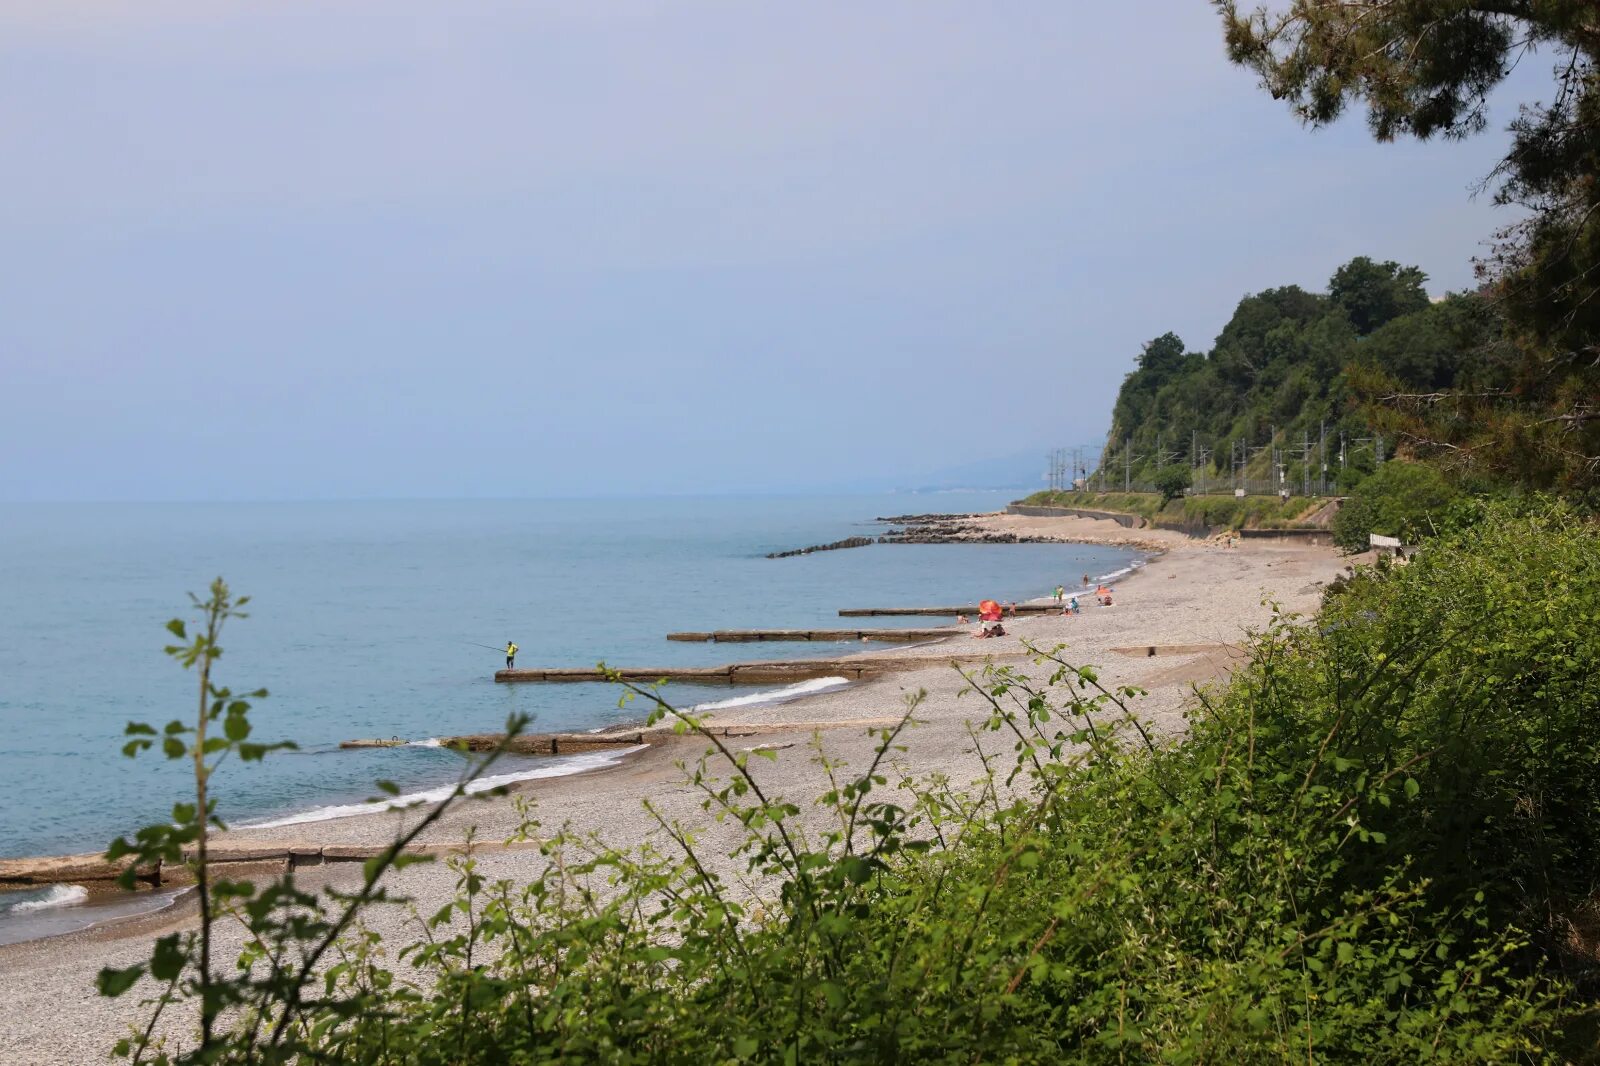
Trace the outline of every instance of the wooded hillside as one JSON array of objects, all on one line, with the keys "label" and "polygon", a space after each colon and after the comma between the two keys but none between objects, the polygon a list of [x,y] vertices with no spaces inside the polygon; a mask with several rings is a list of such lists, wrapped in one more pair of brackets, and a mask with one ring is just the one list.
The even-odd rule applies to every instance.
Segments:
[{"label": "wooded hillside", "polygon": [[1189,351],[1184,341],[1170,331],[1145,344],[1116,401],[1106,460],[1108,483],[1152,481],[1164,465],[1195,467],[1201,478],[1275,480],[1273,447],[1285,481],[1298,493],[1309,465],[1314,490],[1327,462],[1327,491],[1347,489],[1384,459],[1415,444],[1372,404],[1376,396],[1389,392],[1421,393],[1474,387],[1495,376],[1493,341],[1500,328],[1494,309],[1479,295],[1457,294],[1430,303],[1421,269],[1359,257],[1336,269],[1324,294],[1288,285],[1244,296],[1208,352]]}]

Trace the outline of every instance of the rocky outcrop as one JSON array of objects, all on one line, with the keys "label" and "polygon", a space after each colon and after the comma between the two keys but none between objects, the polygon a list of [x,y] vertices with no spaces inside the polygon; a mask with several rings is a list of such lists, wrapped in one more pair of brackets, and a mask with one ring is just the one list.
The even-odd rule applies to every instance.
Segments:
[{"label": "rocky outcrop", "polygon": [[945,523],[971,519],[978,516],[970,513],[930,513],[926,514],[879,517],[875,521],[887,524],[910,525],[918,525],[934,523]]},{"label": "rocky outcrop", "polygon": [[878,540],[882,544],[932,544],[955,543],[992,544],[1055,543],[1055,537],[1025,536],[1014,533],[982,530],[973,520],[978,516],[964,515],[930,514],[879,520],[899,522],[902,527],[892,529]]}]

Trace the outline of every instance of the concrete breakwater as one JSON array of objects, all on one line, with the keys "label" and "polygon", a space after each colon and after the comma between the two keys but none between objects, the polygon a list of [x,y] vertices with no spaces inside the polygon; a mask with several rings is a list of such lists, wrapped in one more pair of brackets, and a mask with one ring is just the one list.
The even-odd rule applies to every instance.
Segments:
[{"label": "concrete breakwater", "polygon": [[890,642],[912,642],[937,639],[950,636],[955,632],[951,628],[931,629],[898,629],[766,630],[729,630],[705,632],[676,632],[667,634],[668,641],[689,642],[743,643],[762,642],[836,642],[859,641]]},{"label": "concrete breakwater", "polygon": [[[460,751],[480,754],[498,750],[504,745],[506,751],[520,755],[567,755],[628,748],[679,739],[692,739],[707,734],[721,738],[744,737],[814,728],[813,723],[775,722],[727,722],[702,719],[700,727],[705,731],[679,734],[673,725],[616,729],[598,733],[564,733],[522,734],[508,739],[504,733],[489,733],[440,738],[441,746]],[[894,724],[899,718],[884,717],[848,720],[846,724],[871,728]],[[388,745],[388,741],[352,740],[341,743],[340,748],[356,748]]]},{"label": "concrete breakwater", "polygon": [[[978,660],[984,656],[955,656],[948,659],[921,657],[865,657],[852,656],[842,658],[738,663],[707,667],[626,667],[603,670],[592,668],[539,668],[499,670],[493,676],[497,683],[574,683],[622,680],[649,683],[663,681],[687,684],[725,684],[734,685],[785,684],[824,678],[839,677],[851,680],[864,680],[940,662]],[[947,613],[937,609],[926,611],[911,609],[903,613]]]},{"label": "concrete breakwater", "polygon": [[[388,845],[321,845],[303,842],[236,842],[214,837],[208,844],[207,861],[224,876],[246,876],[252,868],[266,868],[273,873],[336,862],[363,862],[388,852]],[[0,860],[0,888],[30,888],[59,883],[87,885],[95,891],[115,891],[114,883],[126,867],[125,861],[109,862],[97,854],[72,855]],[[140,867],[139,880],[153,886],[179,886],[193,882],[189,866],[179,863]],[[406,849],[406,854],[443,856],[465,852],[464,846],[414,845]],[[473,852],[533,849],[538,845],[531,843],[474,843]],[[193,860],[193,848],[185,849],[185,862]]]},{"label": "concrete breakwater", "polygon": [[[635,746],[645,742],[644,732],[638,730],[620,732],[523,734],[512,738],[506,750],[514,754],[565,755],[607,750]],[[439,747],[466,752],[481,753],[497,750],[505,740],[504,733],[466,735],[438,738]],[[338,747],[345,750],[402,746],[410,742],[399,738],[357,739],[342,741]]]},{"label": "concrete breakwater", "polygon": [[[954,617],[958,615],[977,616],[980,609],[975,605],[942,607],[901,607],[840,609],[838,613],[841,617],[940,616]],[[1033,603],[1005,605],[1004,616],[1042,614],[1059,614],[1062,608],[1059,604],[1046,604]]]}]

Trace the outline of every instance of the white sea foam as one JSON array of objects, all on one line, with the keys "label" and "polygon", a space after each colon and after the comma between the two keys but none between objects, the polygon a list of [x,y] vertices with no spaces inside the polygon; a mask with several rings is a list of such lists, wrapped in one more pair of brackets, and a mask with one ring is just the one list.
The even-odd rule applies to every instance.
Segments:
[{"label": "white sea foam", "polygon": [[1096,581],[1100,584],[1109,584],[1120,578],[1135,573],[1145,565],[1145,560],[1136,560],[1126,567],[1100,576]]},{"label": "white sea foam", "polygon": [[425,748],[439,748],[443,746],[441,738],[434,737],[418,741],[408,741],[405,746]]},{"label": "white sea foam", "polygon": [[852,682],[842,677],[830,677],[803,681],[782,688],[754,693],[738,697],[695,705],[691,710],[697,713],[701,712],[777,704],[847,686]]},{"label": "white sea foam", "polygon": [[[327,806],[275,819],[240,824],[238,828],[273,828],[348,817],[374,814],[420,804],[439,803],[449,798],[456,788],[453,784],[401,795],[379,803],[362,803]],[[613,751],[557,757],[538,768],[480,778],[467,786],[466,791],[473,794],[524,781],[565,776],[602,768],[644,749],[644,744]]]},{"label": "white sea foam", "polygon": [[57,884],[49,887],[40,897],[21,901],[7,908],[12,913],[25,913],[75,905],[86,901],[89,894],[86,888],[76,885]]}]

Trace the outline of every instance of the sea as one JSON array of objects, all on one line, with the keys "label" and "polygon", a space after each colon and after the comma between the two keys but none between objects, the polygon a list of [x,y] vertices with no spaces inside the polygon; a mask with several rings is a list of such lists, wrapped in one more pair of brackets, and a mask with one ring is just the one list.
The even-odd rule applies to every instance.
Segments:
[{"label": "sea", "polygon": [[[193,720],[197,678],[163,653],[168,619],[194,617],[190,598],[219,576],[252,602],[225,630],[214,680],[237,691],[270,690],[251,712],[255,741],[293,740],[300,748],[251,764],[227,763],[212,780],[221,818],[233,825],[284,825],[373,810],[374,781],[391,780],[407,799],[424,798],[458,779],[465,757],[436,745],[437,737],[500,730],[510,715],[527,714],[535,731],[587,730],[639,721],[639,705],[620,706],[616,686],[601,684],[495,684],[506,640],[519,644],[518,667],[680,666],[858,650],[862,645],[668,643],[675,630],[840,627],[839,609],[1025,600],[1138,565],[1134,551],[1097,545],[878,545],[769,560],[767,553],[885,532],[880,517],[911,513],[993,511],[1004,507],[1013,493],[950,492],[818,497],[765,496],[604,500],[0,504],[0,858],[100,851],[116,836],[167,818],[190,786],[186,765],[155,752],[122,756],[126,723]],[[45,912],[96,906],[70,885],[0,894],[0,943],[52,929],[70,916]],[[665,695],[680,706],[785,700],[828,683],[795,688],[669,687]],[[617,755],[509,758],[496,769],[501,781],[593,770]],[[400,738],[404,746],[343,751],[338,743],[353,738]],[[931,618],[873,618],[872,626],[927,625]]]}]

